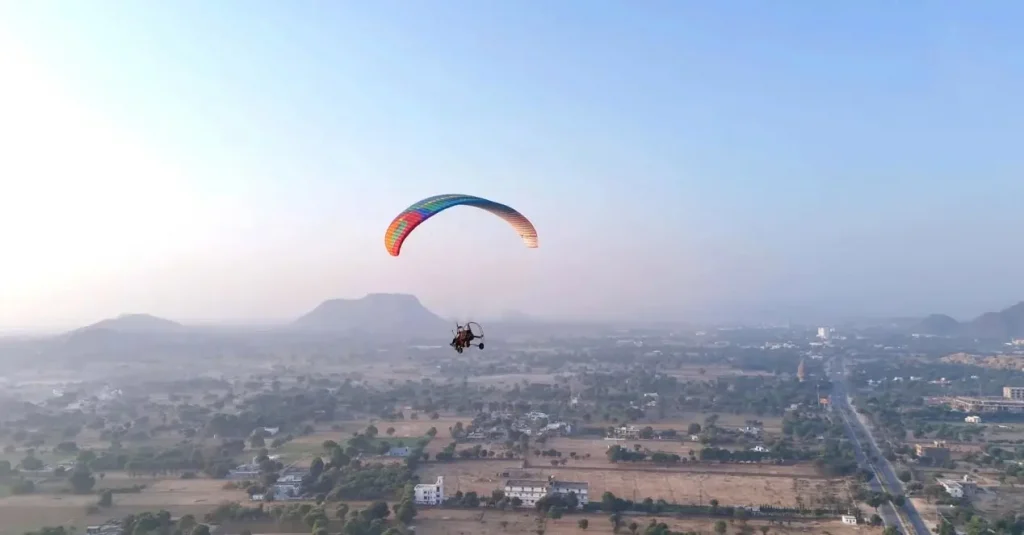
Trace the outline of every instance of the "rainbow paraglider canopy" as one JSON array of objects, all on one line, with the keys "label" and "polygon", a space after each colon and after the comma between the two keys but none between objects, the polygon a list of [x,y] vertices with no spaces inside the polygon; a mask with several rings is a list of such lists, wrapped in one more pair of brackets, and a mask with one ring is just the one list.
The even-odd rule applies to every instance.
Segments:
[{"label": "rainbow paraglider canopy", "polygon": [[399,256],[402,245],[411,232],[426,220],[443,211],[456,206],[470,206],[485,210],[503,219],[513,227],[528,248],[538,248],[537,232],[532,223],[518,211],[506,205],[476,196],[457,194],[446,194],[429,197],[415,203],[395,217],[385,233],[385,247],[391,256]]}]

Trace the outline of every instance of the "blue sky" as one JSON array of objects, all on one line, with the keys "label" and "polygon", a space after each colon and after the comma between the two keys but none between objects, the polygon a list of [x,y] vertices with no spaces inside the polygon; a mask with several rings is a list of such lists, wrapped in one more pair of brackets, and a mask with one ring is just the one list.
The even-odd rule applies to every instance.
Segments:
[{"label": "blue sky", "polygon": [[[80,137],[63,136],[62,145],[41,134],[36,147],[57,159],[73,145],[81,151],[95,155],[88,163],[51,164],[45,173],[25,163],[2,172],[3,182],[106,185],[92,207],[57,213],[39,196],[6,195],[21,219],[37,217],[52,223],[48,232],[21,239],[18,260],[0,271],[0,295],[19,304],[0,317],[0,326],[76,323],[120,312],[152,312],[177,319],[279,318],[297,314],[330,296],[357,296],[368,291],[414,291],[432,308],[455,315],[491,314],[510,307],[548,316],[749,317],[763,312],[836,315],[918,314],[940,310],[964,316],[1024,299],[1016,235],[1023,226],[1024,51],[1014,21],[1024,20],[1024,5],[1012,2],[9,2],[0,5],[0,37],[16,45],[22,93],[7,92],[8,109],[75,110]],[[413,236],[399,260],[387,257],[380,240],[391,217],[414,200],[443,191],[477,194],[520,208],[539,227],[541,250],[522,250],[507,228],[471,210],[447,214]],[[82,151],[91,130],[110,130],[109,143]],[[137,165],[109,168],[130,142]],[[454,236],[468,240],[472,253],[451,255]],[[1,135],[13,140],[26,125],[8,123]],[[54,113],[47,131],[70,131]],[[90,231],[94,212],[112,215]],[[79,228],[72,240],[60,225]]]}]

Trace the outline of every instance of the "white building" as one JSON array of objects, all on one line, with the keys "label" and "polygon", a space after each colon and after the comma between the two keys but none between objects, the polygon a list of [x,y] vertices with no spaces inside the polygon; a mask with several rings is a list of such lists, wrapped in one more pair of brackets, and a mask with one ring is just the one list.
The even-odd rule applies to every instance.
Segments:
[{"label": "white building", "polygon": [[855,516],[851,515],[842,515],[841,520],[843,524],[853,525],[857,525],[857,520]]},{"label": "white building", "polygon": [[505,485],[504,490],[505,496],[510,499],[518,498],[522,501],[522,505],[526,507],[534,507],[536,502],[548,494],[548,482],[543,480],[508,480]]},{"label": "white building", "polygon": [[817,337],[822,340],[827,340],[831,339],[834,329],[827,327],[819,327],[817,330]]},{"label": "white building", "polygon": [[575,482],[552,480],[550,483],[550,492],[553,494],[559,494],[567,496],[574,493],[580,506],[586,505],[589,501],[589,484],[585,482]]},{"label": "white building", "polygon": [[952,480],[941,479],[937,481],[951,497],[958,498],[964,497],[964,491],[963,487],[959,482]]},{"label": "white building", "polygon": [[980,424],[981,422],[981,418],[980,416],[972,415],[973,416],[969,416],[965,417],[964,421],[967,423],[976,424]]},{"label": "white building", "polygon": [[510,499],[519,498],[522,502],[522,507],[534,507],[537,501],[551,494],[568,495],[575,492],[579,504],[583,505],[589,502],[588,483],[551,480],[537,480],[511,479],[506,482],[504,489],[505,496]]},{"label": "white building", "polygon": [[414,502],[418,505],[440,505],[445,501],[444,486],[444,480],[443,476],[439,476],[434,484],[419,484],[414,487]]}]

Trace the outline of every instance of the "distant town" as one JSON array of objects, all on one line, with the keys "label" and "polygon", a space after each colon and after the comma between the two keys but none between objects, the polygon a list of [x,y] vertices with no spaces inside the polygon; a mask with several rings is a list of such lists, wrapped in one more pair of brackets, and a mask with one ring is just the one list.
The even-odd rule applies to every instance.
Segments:
[{"label": "distant town", "polygon": [[[631,327],[530,323],[488,324],[487,349],[457,353],[420,335],[446,323],[405,297],[425,321],[407,337],[354,334],[343,329],[347,318],[318,317],[316,330],[293,327],[257,332],[196,329],[155,318],[127,317],[80,329],[59,339],[5,340],[0,347],[6,366],[0,428],[0,534],[283,534],[626,533],[651,535],[742,532],[780,533],[1019,533],[1024,501],[1024,345],[1020,336],[986,337],[959,326],[951,333],[935,332],[932,321],[857,326]],[[1024,329],[1019,306],[1001,312],[1013,329]]]}]

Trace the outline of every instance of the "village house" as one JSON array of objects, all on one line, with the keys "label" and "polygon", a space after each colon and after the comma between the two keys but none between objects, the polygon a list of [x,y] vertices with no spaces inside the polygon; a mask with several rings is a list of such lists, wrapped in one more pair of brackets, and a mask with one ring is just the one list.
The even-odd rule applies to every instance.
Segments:
[{"label": "village house", "polygon": [[418,505],[429,505],[433,506],[442,505],[445,499],[444,486],[444,480],[443,476],[439,476],[434,484],[417,484],[414,488],[414,503]]}]

